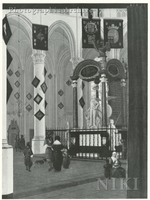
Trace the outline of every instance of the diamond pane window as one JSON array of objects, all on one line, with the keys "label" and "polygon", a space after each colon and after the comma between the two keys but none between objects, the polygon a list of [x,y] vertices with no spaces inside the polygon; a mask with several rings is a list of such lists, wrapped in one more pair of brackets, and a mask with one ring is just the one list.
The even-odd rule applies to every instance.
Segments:
[{"label": "diamond pane window", "polygon": [[29,92],[26,96],[28,99],[29,101],[32,97],[32,96]]},{"label": "diamond pane window", "polygon": [[37,87],[40,81],[36,76],[35,77],[32,82],[32,85],[35,87]]},{"label": "diamond pane window", "polygon": [[14,95],[16,99],[19,99],[20,98],[20,94],[18,92]]},{"label": "diamond pane window", "polygon": [[79,100],[79,102],[82,108],[84,107],[85,103],[84,98],[82,96]]},{"label": "diamond pane window", "polygon": [[42,90],[44,94],[46,93],[47,87],[46,83],[44,82],[41,86]]},{"label": "diamond pane window", "polygon": [[65,93],[61,90],[59,90],[58,94],[61,96]]},{"label": "diamond pane window", "polygon": [[50,73],[48,76],[49,80],[50,79],[53,77]]},{"label": "diamond pane window", "polygon": [[61,110],[64,106],[62,103],[59,103],[58,106]]},{"label": "diamond pane window", "polygon": [[7,103],[8,101],[13,90],[13,89],[7,77]]},{"label": "diamond pane window", "polygon": [[44,68],[44,76],[46,76],[47,72],[46,68]]},{"label": "diamond pane window", "polygon": [[65,83],[69,86],[70,86],[72,82],[69,80]]},{"label": "diamond pane window", "polygon": [[29,103],[26,107],[26,108],[28,111],[29,113],[32,109],[32,107]]},{"label": "diamond pane window", "polygon": [[83,81],[82,82],[82,91],[84,89],[85,85]]},{"label": "diamond pane window", "polygon": [[9,71],[7,73],[10,77],[13,73],[13,72],[10,68]]},{"label": "diamond pane window", "polygon": [[46,108],[48,103],[47,102],[45,99],[45,108]]},{"label": "diamond pane window", "polygon": [[45,114],[40,110],[35,114],[35,117],[39,120],[41,120],[43,118]]},{"label": "diamond pane window", "polygon": [[16,81],[15,84],[16,87],[19,87],[20,85],[19,81]]},{"label": "diamond pane window", "polygon": [[8,21],[7,17],[6,15],[3,19],[3,36],[6,46],[9,40],[12,35],[11,29]]},{"label": "diamond pane window", "polygon": [[7,49],[7,69],[8,69],[13,59],[11,55]]},{"label": "diamond pane window", "polygon": [[43,98],[42,98],[38,93],[34,99],[34,100],[37,104],[41,104],[39,103],[41,102]]},{"label": "diamond pane window", "polygon": [[18,78],[20,76],[20,72],[18,71],[16,71],[15,74]]}]

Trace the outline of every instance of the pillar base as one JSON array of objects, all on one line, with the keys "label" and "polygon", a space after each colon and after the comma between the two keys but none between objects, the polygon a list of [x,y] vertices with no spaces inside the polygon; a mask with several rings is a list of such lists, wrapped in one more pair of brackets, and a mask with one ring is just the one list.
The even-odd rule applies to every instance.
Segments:
[{"label": "pillar base", "polygon": [[10,193],[12,194],[2,195],[2,199],[13,199],[13,193]]},{"label": "pillar base", "polygon": [[13,190],[13,150],[12,146],[8,145],[6,142],[6,140],[3,140],[2,149],[2,198],[7,198],[11,196],[12,198]]},{"label": "pillar base", "polygon": [[32,148],[33,154],[41,154],[45,153],[44,140],[46,140],[42,137],[40,137],[36,138],[38,137],[32,139]]}]

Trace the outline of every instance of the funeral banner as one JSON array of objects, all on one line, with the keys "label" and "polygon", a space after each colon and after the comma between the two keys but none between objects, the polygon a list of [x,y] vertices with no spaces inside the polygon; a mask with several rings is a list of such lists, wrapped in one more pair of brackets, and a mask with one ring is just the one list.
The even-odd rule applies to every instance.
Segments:
[{"label": "funeral banner", "polygon": [[82,48],[94,48],[93,43],[94,41],[97,44],[101,43],[100,42],[100,19],[90,19],[92,20],[86,19],[82,19]]},{"label": "funeral banner", "polygon": [[3,39],[4,39],[6,46],[12,34],[9,23],[6,15],[3,20]]},{"label": "funeral banner", "polygon": [[32,25],[33,41],[33,49],[46,50],[48,50],[48,26],[41,25],[35,24]]},{"label": "funeral banner", "polygon": [[105,44],[109,41],[110,43],[111,48],[123,48],[123,20],[113,19],[104,19],[104,42]]}]

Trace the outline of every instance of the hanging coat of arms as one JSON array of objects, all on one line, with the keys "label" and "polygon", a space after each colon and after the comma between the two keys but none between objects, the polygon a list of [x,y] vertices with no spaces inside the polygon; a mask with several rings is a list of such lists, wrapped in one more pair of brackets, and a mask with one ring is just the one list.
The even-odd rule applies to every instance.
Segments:
[{"label": "hanging coat of arms", "polygon": [[82,48],[93,48],[93,44],[92,41],[95,41],[98,45],[100,41],[100,20],[98,19],[92,19],[92,21],[88,19],[82,19]]}]

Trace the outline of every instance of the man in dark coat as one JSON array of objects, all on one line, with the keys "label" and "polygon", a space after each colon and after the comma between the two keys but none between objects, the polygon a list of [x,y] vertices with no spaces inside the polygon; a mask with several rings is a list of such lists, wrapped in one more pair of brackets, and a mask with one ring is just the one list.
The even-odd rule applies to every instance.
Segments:
[{"label": "man in dark coat", "polygon": [[52,150],[53,138],[51,137],[46,137],[45,142],[44,140],[44,145],[46,149],[45,151],[45,155],[48,163],[49,163],[49,167],[48,171],[51,171],[53,169],[52,156],[53,148]]},{"label": "man in dark coat", "polygon": [[25,147],[25,140],[23,135],[21,135],[20,143],[19,146],[20,144],[20,149],[23,151]]},{"label": "man in dark coat", "polygon": [[25,147],[23,152],[24,156],[24,162],[26,167],[26,171],[27,169],[30,173],[30,169],[33,163],[32,162],[31,156],[32,157],[33,157],[33,153],[31,149],[30,143],[28,141],[26,146],[27,147]]},{"label": "man in dark coat", "polygon": [[55,172],[61,171],[62,164],[63,160],[62,152],[63,148],[63,146],[60,141],[60,137],[58,136],[57,136],[56,135],[55,140],[52,146],[53,151],[52,155],[52,159],[53,165]]}]

